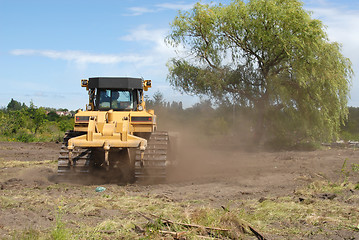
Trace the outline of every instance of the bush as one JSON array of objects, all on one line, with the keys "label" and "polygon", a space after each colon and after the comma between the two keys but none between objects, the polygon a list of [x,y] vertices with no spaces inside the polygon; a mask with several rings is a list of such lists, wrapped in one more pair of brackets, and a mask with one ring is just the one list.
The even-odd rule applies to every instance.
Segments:
[{"label": "bush", "polygon": [[[342,131],[340,134],[340,139],[347,141],[351,140],[352,141],[359,141],[359,133],[354,133],[346,131]],[[359,126],[358,127],[359,129]]]},{"label": "bush", "polygon": [[16,135],[16,138],[15,139],[20,142],[33,142],[35,141],[35,137],[34,134],[33,134],[27,129],[20,129]]},{"label": "bush", "polygon": [[[40,141],[57,141],[62,139],[64,132],[73,128],[74,122],[73,117],[61,117],[57,115],[55,117],[54,112],[48,117],[45,108],[38,108],[32,104],[28,107],[23,104],[21,108],[15,107],[0,110],[0,140],[9,141],[29,142]],[[21,106],[14,100],[12,100],[14,106]]]},{"label": "bush", "polygon": [[61,131],[65,132],[69,130],[73,129],[74,125],[74,121],[72,117],[71,119],[66,118],[62,118],[59,122],[58,120],[58,126]]},{"label": "bush", "polygon": [[309,151],[313,151],[320,148],[320,143],[314,141],[306,140],[294,142],[293,139],[284,137],[285,136],[279,137],[278,136],[269,140],[265,143],[265,147],[268,149],[273,150],[292,150]]}]

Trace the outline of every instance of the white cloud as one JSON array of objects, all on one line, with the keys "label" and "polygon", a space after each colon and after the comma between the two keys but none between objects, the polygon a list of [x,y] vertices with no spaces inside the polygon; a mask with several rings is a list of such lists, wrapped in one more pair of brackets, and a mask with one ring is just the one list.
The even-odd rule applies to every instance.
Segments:
[{"label": "white cloud", "polygon": [[190,10],[192,7],[193,9],[194,3],[190,4],[171,3],[164,3],[162,4],[158,4],[155,6],[161,9],[178,10]]},{"label": "white cloud", "polygon": [[119,38],[121,40],[126,41],[149,42],[154,44],[153,47],[152,51],[157,55],[159,54],[172,55],[173,51],[173,49],[165,44],[164,40],[169,29],[150,29],[148,25],[140,25],[140,26],[132,30],[131,30],[129,34]]},{"label": "white cloud", "polygon": [[146,13],[150,13],[157,12],[165,10],[188,10],[194,7],[194,3],[189,4],[185,4],[180,2],[181,3],[163,3],[154,5],[152,8],[142,7],[132,7],[127,9],[132,13],[126,14],[123,15],[128,16],[137,16],[142,15]]},{"label": "white cloud", "polygon": [[126,54],[104,54],[92,53],[74,50],[59,51],[55,50],[16,49],[9,52],[11,54],[17,56],[39,56],[57,60],[63,60],[75,63],[78,68],[82,70],[86,69],[88,64],[115,65],[119,63],[123,64],[131,64],[131,66],[141,67],[144,68],[149,67],[149,71],[158,72],[166,71],[166,62],[171,58],[175,56],[175,49],[167,45],[164,41],[164,39],[169,29],[165,28],[156,29],[151,28],[147,25],[141,25],[131,30],[128,35],[124,35],[118,39],[122,41],[135,42],[142,47],[132,53]]},{"label": "white cloud", "polygon": [[155,10],[143,7],[132,7],[128,9],[132,13],[128,14],[123,14],[126,16],[137,16],[141,15],[145,13],[155,12]]},{"label": "white cloud", "polygon": [[168,29],[154,29],[150,30],[148,25],[141,25],[136,28],[130,31],[130,34],[120,37],[120,40],[129,41],[148,41],[156,43],[161,39],[162,42],[164,37],[167,30]]},{"label": "white cloud", "polygon": [[62,60],[73,61],[79,64],[86,64],[90,63],[105,64],[125,63],[142,62],[148,63],[152,61],[147,57],[134,54],[126,55],[104,54],[96,54],[78,51],[69,51],[44,50],[22,49],[16,49],[9,52],[13,55],[20,56],[42,56],[47,57],[53,59],[58,59]]},{"label": "white cloud", "polygon": [[350,45],[354,45],[358,46],[357,41],[359,34],[359,24],[358,26],[359,18],[359,11],[352,11],[343,9],[333,8],[312,8],[313,16],[321,20],[328,27],[327,31],[331,40],[338,41],[344,43],[350,43]]}]

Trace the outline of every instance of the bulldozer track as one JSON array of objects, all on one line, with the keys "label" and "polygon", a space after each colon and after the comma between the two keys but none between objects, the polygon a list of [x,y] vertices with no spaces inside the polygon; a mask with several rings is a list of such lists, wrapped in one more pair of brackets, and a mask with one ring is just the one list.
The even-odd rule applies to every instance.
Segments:
[{"label": "bulldozer track", "polygon": [[[159,131],[157,132],[153,132],[148,140],[146,149],[144,153],[144,158],[141,164],[141,151],[137,149],[135,154],[134,175],[136,181],[162,181],[166,179],[168,162],[169,140],[168,132]],[[69,175],[80,174],[82,175],[91,174],[91,159],[91,154],[92,152],[90,148],[75,148],[72,153],[73,153],[72,157],[74,165],[72,167],[69,162],[68,140],[75,137],[85,134],[80,132],[69,131],[65,133],[58,161],[58,175]]]},{"label": "bulldozer track", "polygon": [[74,165],[72,167],[69,163],[69,152],[67,148],[68,144],[68,140],[74,137],[76,137],[85,134],[80,132],[69,131],[67,132],[66,132],[64,137],[58,160],[58,175],[84,174],[88,174],[90,171],[90,164],[91,150],[87,148],[75,148],[73,151],[73,161]]},{"label": "bulldozer track", "polygon": [[168,160],[167,156],[169,148],[169,137],[167,132],[161,131],[156,131],[158,132],[153,132],[147,142],[147,147],[144,152],[144,156],[142,164],[141,161],[141,154],[140,150],[136,150],[135,165],[135,179],[139,181],[154,180],[158,180],[160,181],[166,179],[166,170],[168,164]]}]

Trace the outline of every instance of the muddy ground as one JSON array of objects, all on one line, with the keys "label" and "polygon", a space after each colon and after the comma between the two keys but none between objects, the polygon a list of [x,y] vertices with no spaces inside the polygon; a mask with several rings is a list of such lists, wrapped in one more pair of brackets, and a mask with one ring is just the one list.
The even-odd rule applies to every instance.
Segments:
[{"label": "muddy ground", "polygon": [[[295,198],[294,194],[296,190],[316,181],[343,182],[346,175],[352,182],[358,183],[359,175],[349,171],[344,173],[342,169],[344,161],[348,167],[353,163],[359,164],[359,151],[355,149],[333,149],[327,148],[314,151],[281,151],[277,152],[261,151],[247,151],[233,147],[223,147],[197,148],[188,146],[181,149],[180,157],[181,161],[175,171],[170,174],[168,182],[154,185],[142,184],[125,185],[121,184],[101,184],[109,190],[116,192],[121,191],[132,196],[143,196],[150,195],[173,202],[191,202],[195,205],[206,203],[214,207],[227,206],[240,199],[252,199],[257,200],[287,196]],[[93,192],[81,190],[88,183],[68,183],[65,188],[58,184],[56,176],[56,165],[60,144],[54,143],[32,143],[0,142],[0,162],[7,163],[0,165],[0,196],[5,196],[1,199],[10,203],[1,203],[0,216],[0,238],[10,237],[13,230],[19,231],[31,228],[42,229],[52,228],[54,221],[54,215],[51,209],[45,208],[24,209],[17,199],[14,204],[7,196],[23,196],[25,200],[34,193],[51,197],[32,204],[38,205],[49,204],[45,201],[60,201],[61,198],[90,197]],[[67,221],[82,221],[90,223],[94,221],[104,220],[115,213],[101,211],[95,216],[66,216]],[[331,239],[359,239],[359,233],[354,230],[346,229],[332,230],[327,236]],[[352,188],[350,194],[359,196],[359,190]],[[353,202],[353,209],[359,208],[359,202]],[[92,183],[91,188],[100,186]],[[302,236],[297,239],[306,238]],[[317,237],[306,237],[309,239]]]}]

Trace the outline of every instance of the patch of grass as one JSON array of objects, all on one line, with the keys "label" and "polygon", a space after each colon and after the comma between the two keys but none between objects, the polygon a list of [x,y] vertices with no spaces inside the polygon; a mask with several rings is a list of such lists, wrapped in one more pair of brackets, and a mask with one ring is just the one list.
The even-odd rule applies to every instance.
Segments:
[{"label": "patch of grass", "polygon": [[6,161],[0,161],[0,168],[5,168],[22,167],[27,167],[37,165],[38,165],[57,164],[57,160],[52,160],[34,161],[23,161],[13,160],[10,160]]},{"label": "patch of grass", "polygon": [[12,238],[14,239],[23,240],[34,240],[45,239],[44,234],[44,233],[38,230],[32,229],[27,229],[27,230],[20,232],[17,231],[12,234]]},{"label": "patch of grass", "polygon": [[111,231],[115,231],[121,229],[123,227],[121,223],[117,221],[109,219],[107,219],[98,224],[97,229],[97,230],[101,232],[101,231],[106,232],[106,231],[110,232]]},{"label": "patch of grass", "polygon": [[2,209],[10,209],[15,208],[20,206],[19,201],[17,201],[12,197],[4,196],[0,196],[0,205]]},{"label": "patch of grass", "polygon": [[311,194],[326,193],[341,194],[347,187],[344,186],[347,184],[342,184],[334,183],[327,181],[317,181],[310,183],[307,188],[303,189],[306,195]]},{"label": "patch of grass", "polygon": [[66,225],[62,218],[63,214],[62,206],[58,206],[58,211],[56,217],[56,224],[54,228],[51,232],[51,239],[56,240],[64,240],[71,239],[71,230],[67,228],[66,229]]},{"label": "patch of grass", "polygon": [[357,164],[353,163],[352,165],[352,169],[354,173],[355,172],[358,173],[359,171],[359,164]]},{"label": "patch of grass", "polygon": [[343,163],[341,170],[341,172],[343,179],[343,183],[347,183],[348,182],[348,178],[350,173],[346,168],[347,163],[348,159],[349,158],[346,158]]}]

